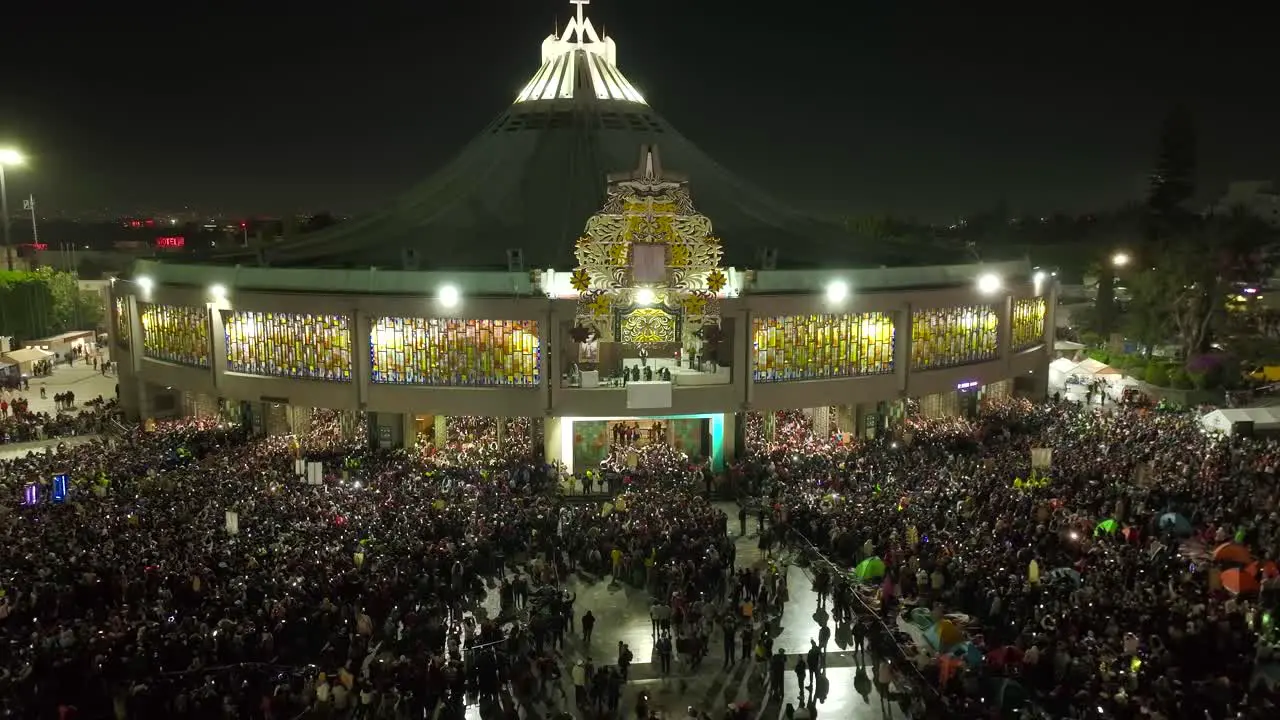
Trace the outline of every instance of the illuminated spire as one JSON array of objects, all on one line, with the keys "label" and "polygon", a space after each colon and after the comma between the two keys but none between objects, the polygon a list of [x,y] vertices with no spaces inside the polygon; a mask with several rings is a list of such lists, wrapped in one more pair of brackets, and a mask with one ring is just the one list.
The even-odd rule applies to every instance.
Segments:
[{"label": "illuminated spire", "polygon": [[585,14],[584,8],[591,0],[569,0],[576,8],[575,17],[571,18],[562,34],[549,36],[542,42],[542,66],[516,98],[516,103],[542,100],[573,99],[576,86],[588,87],[587,82],[578,83],[579,63],[583,64],[596,99],[641,103],[645,103],[642,96],[617,68],[615,43],[612,38],[601,37]]}]

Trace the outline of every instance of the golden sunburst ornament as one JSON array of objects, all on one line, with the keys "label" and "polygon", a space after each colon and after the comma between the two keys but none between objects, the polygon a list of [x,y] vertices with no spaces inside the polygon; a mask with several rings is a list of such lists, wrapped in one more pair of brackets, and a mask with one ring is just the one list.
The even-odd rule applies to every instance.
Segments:
[{"label": "golden sunburst ornament", "polygon": [[580,293],[585,292],[590,286],[590,276],[584,268],[577,268],[572,273],[570,283],[573,288]]},{"label": "golden sunburst ornament", "polygon": [[726,284],[727,280],[723,272],[719,269],[715,269],[708,275],[706,283],[709,290],[713,293],[718,293]]}]

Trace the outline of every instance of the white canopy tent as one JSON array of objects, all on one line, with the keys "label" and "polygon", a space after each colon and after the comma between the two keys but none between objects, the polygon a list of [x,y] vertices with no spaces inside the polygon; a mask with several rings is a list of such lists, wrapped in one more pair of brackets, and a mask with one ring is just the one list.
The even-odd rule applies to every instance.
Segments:
[{"label": "white canopy tent", "polygon": [[1218,409],[1205,415],[1201,420],[1202,427],[1207,431],[1230,435],[1236,423],[1245,422],[1252,422],[1255,432],[1273,432],[1280,431],[1280,411],[1274,408],[1252,408]]},{"label": "white canopy tent", "polygon": [[1060,387],[1066,384],[1067,378],[1071,377],[1078,363],[1066,358],[1060,358],[1052,361],[1049,365],[1049,381],[1050,385]]},{"label": "white canopy tent", "polygon": [[1118,375],[1122,374],[1120,371],[1106,364],[1092,358],[1087,358],[1077,364],[1072,373],[1078,376],[1082,376],[1091,377],[1103,375]]}]

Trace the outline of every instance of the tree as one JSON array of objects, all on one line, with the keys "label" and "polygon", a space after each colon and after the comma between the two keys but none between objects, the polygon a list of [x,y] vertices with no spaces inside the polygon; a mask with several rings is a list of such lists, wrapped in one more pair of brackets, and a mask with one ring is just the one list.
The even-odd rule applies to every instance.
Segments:
[{"label": "tree", "polygon": [[1130,300],[1124,319],[1125,332],[1139,343],[1148,360],[1155,345],[1168,339],[1175,326],[1170,298],[1176,295],[1178,289],[1172,285],[1175,276],[1153,269],[1137,272],[1129,282]]},{"label": "tree", "polygon": [[1156,163],[1150,178],[1148,209],[1155,220],[1176,221],[1185,211],[1184,204],[1194,196],[1196,185],[1197,145],[1193,119],[1188,109],[1182,106],[1175,106],[1166,116],[1162,125]]},{"label": "tree", "polygon": [[1243,285],[1254,285],[1269,274],[1270,269],[1262,258],[1263,248],[1274,239],[1275,233],[1261,220],[1246,213],[1236,211],[1223,215],[1213,215],[1181,222],[1177,235],[1164,238],[1168,249],[1156,272],[1167,275],[1163,281],[1172,301],[1173,319],[1181,348],[1186,357],[1205,351],[1210,341],[1215,324],[1225,316],[1227,297]]}]

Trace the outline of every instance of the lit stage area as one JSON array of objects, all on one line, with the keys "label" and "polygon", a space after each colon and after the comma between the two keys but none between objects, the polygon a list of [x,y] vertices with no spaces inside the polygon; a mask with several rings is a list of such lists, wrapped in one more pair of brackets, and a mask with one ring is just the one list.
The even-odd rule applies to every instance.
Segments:
[{"label": "lit stage area", "polygon": [[[725,468],[726,442],[734,444],[735,416],[723,413],[632,417],[558,417],[546,419],[545,434],[546,460],[563,462],[569,472],[599,468],[615,445],[645,446],[651,444],[665,444],[689,456],[691,460],[710,459],[713,471],[720,472]],[[628,428],[637,434],[629,440],[623,433]],[[653,429],[655,422],[661,433],[655,438]]]}]

